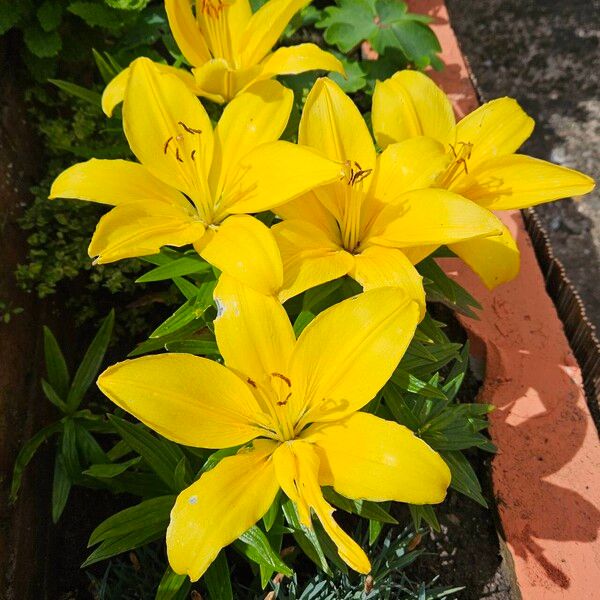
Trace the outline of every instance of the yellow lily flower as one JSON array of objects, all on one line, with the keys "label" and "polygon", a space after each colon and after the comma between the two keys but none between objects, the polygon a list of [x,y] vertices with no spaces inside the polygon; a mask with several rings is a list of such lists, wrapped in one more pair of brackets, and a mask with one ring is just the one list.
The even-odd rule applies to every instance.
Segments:
[{"label": "yellow lily flower", "polygon": [[332,517],[333,509],[324,499],[319,486],[332,486],[339,493],[351,499],[392,500],[417,504],[440,503],[450,482],[450,471],[439,455],[404,426],[358,411],[376,395],[395,369],[415,331],[419,310],[417,304],[396,289],[381,288],[341,302],[320,314],[296,339],[285,310],[275,298],[261,294],[223,274],[214,293],[220,311],[215,323],[215,334],[225,365],[188,354],[162,354],[125,361],[108,368],[98,379],[99,388],[116,404],[168,439],[189,446],[215,449],[245,445],[235,456],[225,458],[177,497],[167,534],[167,547],[170,564],[176,573],[188,574],[193,581],[201,577],[222,548],[231,543],[264,516],[280,489],[295,503],[303,526],[311,527],[311,509],[335,543],[342,559],[357,572],[368,573],[371,565],[363,550],[343,531]]},{"label": "yellow lily flower", "polygon": [[[344,73],[343,65],[336,57],[310,42],[271,51],[290,20],[297,12],[309,4],[312,0],[269,0],[253,14],[248,0],[196,0],[194,12],[190,0],[164,0],[170,27],[175,40],[186,59],[193,67],[194,79],[186,71],[165,66],[161,68],[174,72],[187,83],[193,92],[219,103],[227,102],[256,82],[280,75],[295,74],[313,70],[323,70]],[[108,117],[122,98],[130,70],[124,69],[107,87],[103,95],[103,107]]]},{"label": "yellow lily flower", "polygon": [[[512,98],[500,98],[484,104],[456,124],[451,102],[429,77],[416,71],[400,71],[386,81],[377,83],[373,98],[373,130],[378,143],[382,148],[420,136],[427,136],[438,140],[444,147],[450,163],[434,185],[461,194],[490,211],[520,209],[562,198],[586,194],[594,188],[594,180],[580,172],[524,155],[515,153],[530,135],[535,123]],[[502,235],[449,244],[450,248],[470,266],[490,289],[515,277],[519,272],[520,257],[517,245],[508,229],[503,226]]]},{"label": "yellow lily flower", "polygon": [[[293,100],[293,93],[274,80],[261,82],[228,104],[214,131],[205,109],[180,79],[162,71],[148,59],[137,59],[126,92],[123,118],[126,137],[140,163],[118,160],[94,160],[74,165],[58,176],[51,189],[50,198],[74,198],[104,203],[115,207],[100,219],[88,251],[101,264],[125,258],[155,254],[164,245],[181,246],[192,243],[201,255],[222,270],[228,270],[228,264],[243,281],[258,286],[278,274],[272,269],[264,275],[260,247],[253,241],[253,232],[262,225],[252,217],[242,215],[270,209],[327,181],[336,180],[340,175],[340,165],[308,149],[278,139],[287,124]],[[224,265],[216,248],[224,246],[228,254]],[[264,291],[269,293],[281,283],[275,281]],[[234,240],[233,247],[224,244],[220,237]]]},{"label": "yellow lily flower", "polygon": [[491,213],[457,194],[438,189],[428,189],[447,168],[449,160],[444,148],[438,141],[422,137],[391,145],[378,156],[369,131],[356,106],[332,80],[323,77],[315,85],[308,96],[300,122],[299,143],[319,150],[326,156],[344,165],[344,175],[338,181],[311,191],[302,197],[279,207],[275,211],[284,221],[272,227],[283,258],[284,284],[279,297],[282,301],[316,285],[349,274],[366,289],[385,286],[402,286],[424,307],[422,279],[413,265],[423,259],[438,246],[501,233],[501,223]]}]

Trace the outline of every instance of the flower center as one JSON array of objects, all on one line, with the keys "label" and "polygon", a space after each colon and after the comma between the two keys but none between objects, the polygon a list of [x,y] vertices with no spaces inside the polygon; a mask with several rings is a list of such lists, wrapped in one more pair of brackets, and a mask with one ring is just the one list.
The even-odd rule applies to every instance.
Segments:
[{"label": "flower center", "polygon": [[451,186],[463,173],[467,175],[469,174],[467,163],[471,156],[473,144],[468,142],[460,142],[455,146],[450,144],[450,148],[454,158],[446,170],[441,176],[439,182],[439,186],[443,188],[449,189]]},{"label": "flower center", "polygon": [[361,215],[365,190],[364,182],[372,173],[372,169],[363,169],[358,162],[349,160],[344,163],[343,187],[342,210],[342,219],[340,225],[342,240],[344,247],[348,252],[353,253],[357,251],[360,243],[361,221]]},{"label": "flower center", "polygon": [[213,205],[210,192],[208,188],[206,174],[204,173],[203,146],[201,142],[202,130],[191,126],[180,120],[177,124],[177,131],[163,142],[162,151],[165,156],[171,156],[180,167],[179,174],[183,176],[187,189],[182,191],[191,195],[191,200],[199,216],[199,220],[208,225],[213,222]]},{"label": "flower center", "polygon": [[263,409],[270,414],[273,425],[270,437],[282,441],[286,441],[294,439],[296,435],[295,427],[296,423],[292,420],[293,414],[290,404],[292,396],[292,381],[286,376],[278,372],[273,372],[266,381],[260,382],[247,378],[247,382],[253,390],[254,394]]},{"label": "flower center", "polygon": [[223,58],[232,66],[234,66],[234,54],[227,19],[227,13],[229,8],[234,4],[235,0],[197,0],[196,5],[196,19],[199,27],[205,39],[210,52],[214,58]]}]

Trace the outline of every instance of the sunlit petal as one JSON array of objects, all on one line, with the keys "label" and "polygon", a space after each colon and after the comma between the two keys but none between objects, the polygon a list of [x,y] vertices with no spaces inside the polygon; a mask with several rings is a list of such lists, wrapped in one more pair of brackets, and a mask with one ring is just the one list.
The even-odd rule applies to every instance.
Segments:
[{"label": "sunlit petal", "polygon": [[312,527],[310,509],[314,511],[325,530],[337,547],[340,557],[354,570],[364,574],[370,572],[371,566],[367,556],[357,543],[345,533],[332,517],[334,510],[324,499],[319,485],[319,457],[311,445],[301,441],[295,441],[280,445],[274,453],[273,458],[275,473],[280,486],[289,498],[296,504],[303,526]]},{"label": "sunlit petal", "polygon": [[265,433],[261,425],[268,424],[268,418],[263,415],[248,386],[236,375],[222,365],[207,359],[187,354],[167,353],[128,360],[109,367],[98,379],[98,385],[102,392],[117,405],[165,437],[184,445],[206,448],[222,448],[243,444]]},{"label": "sunlit petal", "polygon": [[413,70],[403,70],[383,82],[377,82],[373,94],[372,117],[374,134],[379,145],[383,148],[392,143],[418,136],[429,136],[444,144],[451,142],[455,121],[451,103],[446,96],[427,75]]},{"label": "sunlit petal", "polygon": [[450,249],[456,253],[471,269],[476,272],[488,288],[492,289],[501,284],[512,280],[518,275],[520,266],[520,253],[518,247],[509,230],[504,225],[502,235],[471,240],[451,245]]},{"label": "sunlit petal", "polygon": [[302,437],[308,442],[314,443],[320,450],[320,485],[332,485],[337,492],[351,499],[365,499],[378,502],[390,500],[415,504],[433,504],[443,501],[451,478],[449,469],[438,453],[434,451],[407,428],[394,422],[382,419],[370,414],[358,412],[345,419],[334,423],[314,425],[308,428]]},{"label": "sunlit petal", "polygon": [[332,54],[321,49],[315,44],[307,43],[286,47],[282,47],[266,57],[262,64],[263,71],[260,77],[272,77],[276,75],[292,74],[296,74],[314,70],[320,70],[337,72],[341,74],[345,73],[342,63]]},{"label": "sunlit petal", "polygon": [[425,293],[421,276],[408,258],[401,250],[377,246],[370,246],[362,252],[354,257],[354,265],[350,275],[361,284],[365,291],[382,287],[399,287],[418,303],[421,309],[421,318],[425,312]]},{"label": "sunlit petal", "polygon": [[241,64],[245,66],[254,65],[260,62],[270,51],[280,37],[288,23],[294,15],[312,0],[270,0],[259,8],[257,12],[252,15],[245,29],[239,49]]},{"label": "sunlit petal", "polygon": [[375,168],[376,155],[373,142],[365,122],[357,107],[335,82],[327,78],[320,78],[314,85],[307,98],[303,111],[299,129],[299,143],[315,148],[331,159],[343,163],[347,161],[360,164],[360,169],[366,170]]},{"label": "sunlit petal", "polygon": [[590,192],[595,186],[594,180],[583,173],[531,157],[517,154],[491,159],[483,163],[467,177],[463,179],[457,192],[491,210],[520,209],[563,198],[582,195]]},{"label": "sunlit petal", "polygon": [[194,68],[194,74],[199,94],[217,103],[222,103],[230,100],[245,88],[254,82],[260,74],[262,69],[257,65],[242,69],[236,69],[228,63],[225,59],[219,58],[214,58],[200,67]]},{"label": "sunlit petal", "polygon": [[272,453],[276,447],[276,443],[257,439],[252,450],[245,450],[232,457],[225,458],[215,467],[202,475],[200,479],[180,494],[171,513],[171,521],[167,531],[167,550],[170,565],[176,573],[187,574],[193,582],[199,579],[218,554],[221,549],[235,540],[264,516],[274,500],[279,488],[274,473]]},{"label": "sunlit petal", "polygon": [[146,256],[158,253],[161,247],[167,245],[178,247],[195,242],[203,236],[205,230],[204,226],[194,215],[182,208],[173,206],[161,201],[141,200],[118,205],[100,219],[93,236],[88,251],[89,255],[96,258],[95,263],[100,264],[113,262],[124,258]]},{"label": "sunlit petal", "polygon": [[179,48],[189,63],[195,66],[200,66],[211,59],[211,54],[198,26],[189,0],[165,0],[165,8],[171,32]]},{"label": "sunlit petal", "polygon": [[293,400],[296,395],[304,405],[296,408],[302,416],[301,423],[317,421],[330,421],[342,418],[361,408],[374,397],[387,381],[398,364],[412,338],[419,319],[419,306],[398,288],[381,288],[371,290],[333,306],[318,315],[303,331],[298,341],[292,357],[290,372],[294,390]]},{"label": "sunlit petal", "polygon": [[162,73],[149,59],[140,58],[132,63],[132,73],[126,90],[123,114],[125,132],[131,148],[142,164],[158,178],[184,192],[199,206],[206,201],[208,194],[207,178],[213,154],[213,132],[209,117],[199,101],[181,80],[171,75]]},{"label": "sunlit petal", "polygon": [[289,359],[295,345],[295,337],[288,317],[284,309],[276,298],[262,294],[224,274],[220,278],[214,293],[219,312],[214,322],[214,327],[218,345],[226,365],[242,373],[258,384],[269,379],[273,373],[287,375]]},{"label": "sunlit petal", "polygon": [[113,205],[117,205],[133,201],[160,201],[171,205],[183,207],[189,206],[189,202],[174,188],[154,177],[148,170],[138,163],[122,160],[104,160],[92,159],[84,163],[78,163],[62,172],[53,183],[49,198],[70,198],[90,201]]},{"label": "sunlit petal", "polygon": [[209,232],[202,240],[197,249],[203,258],[223,272],[267,295],[276,295],[283,282],[283,273],[281,256],[273,234],[265,225],[253,217],[245,215],[230,216],[221,224],[216,232]]}]

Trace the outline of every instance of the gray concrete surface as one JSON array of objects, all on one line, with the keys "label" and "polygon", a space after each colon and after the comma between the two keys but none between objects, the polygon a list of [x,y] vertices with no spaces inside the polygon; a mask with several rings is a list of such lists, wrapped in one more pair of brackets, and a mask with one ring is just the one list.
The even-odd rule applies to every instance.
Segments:
[{"label": "gray concrete surface", "polygon": [[[523,149],[528,154],[581,170],[600,181],[600,0],[446,0],[453,26],[485,100],[507,95],[516,98],[537,123],[534,133]],[[565,266],[569,277],[581,294],[590,320],[600,329],[600,192],[596,190],[581,201],[565,200],[536,208],[549,234],[554,252]]]}]

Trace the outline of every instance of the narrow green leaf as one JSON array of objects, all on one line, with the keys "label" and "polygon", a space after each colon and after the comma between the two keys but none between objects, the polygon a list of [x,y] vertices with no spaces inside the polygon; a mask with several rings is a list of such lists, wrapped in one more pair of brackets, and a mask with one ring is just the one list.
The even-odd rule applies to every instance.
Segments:
[{"label": "narrow green leaf", "polygon": [[89,430],[85,427],[90,425],[84,421],[85,425],[84,425],[79,422],[75,421],[75,427],[76,431],[78,452],[82,459],[84,464],[88,465],[97,463],[102,464],[108,462],[108,458],[106,454]]},{"label": "narrow green leaf", "polygon": [[81,467],[77,445],[77,434],[74,421],[70,417],[63,420],[63,431],[61,448],[61,452],[63,459],[64,467],[72,481],[76,481],[81,475]]},{"label": "narrow green leaf", "polygon": [[52,521],[56,524],[63,512],[69,497],[72,481],[67,472],[61,451],[59,450],[56,455],[52,491]]},{"label": "narrow green leaf", "polygon": [[173,261],[155,268],[149,271],[137,279],[135,283],[144,283],[160,281],[188,275],[201,273],[209,271],[211,267],[208,263],[199,257],[184,256]]},{"label": "narrow green leaf", "polygon": [[472,499],[479,504],[487,508],[487,503],[482,494],[482,488],[472,467],[464,455],[459,451],[448,451],[444,452],[440,452],[440,454],[450,469],[452,477],[451,484],[452,488]]},{"label": "narrow green leaf", "polygon": [[92,52],[94,60],[101,76],[105,84],[108,84],[120,71],[115,70],[112,64],[102,56],[102,54],[92,48]]},{"label": "narrow green leaf", "polygon": [[409,504],[408,506],[410,511],[414,526],[417,531],[421,528],[422,521],[424,521],[435,531],[439,532],[441,529],[434,507],[430,505],[417,505]]},{"label": "narrow green leaf", "polygon": [[21,483],[24,470],[31,460],[42,443],[49,439],[53,435],[61,431],[63,426],[62,422],[56,422],[41,429],[23,445],[16,459],[13,474],[10,493],[10,501],[14,502],[17,498]]},{"label": "narrow green leaf", "polygon": [[73,410],[77,409],[90,386],[97,376],[99,371],[111,338],[114,322],[114,310],[112,310],[102,323],[96,335],[88,348],[74,377],[67,399],[68,406]]},{"label": "narrow green leaf", "polygon": [[49,382],[42,378],[41,383],[42,389],[47,399],[59,409],[63,413],[68,413],[68,408],[65,402],[62,400]]},{"label": "narrow green leaf", "polygon": [[190,339],[188,340],[178,340],[165,344],[165,348],[170,352],[176,352],[185,353],[203,356],[212,356],[220,354],[216,341],[208,340],[198,340]]},{"label": "narrow green leaf", "polygon": [[446,400],[446,397],[443,391],[400,368],[397,368],[390,380],[395,384],[405,391],[412,393],[419,394],[426,397],[435,398],[442,400]]},{"label": "narrow green leaf", "polygon": [[175,573],[168,565],[160,582],[155,596],[155,600],[177,600],[182,597],[187,597],[188,594],[191,587],[191,583],[187,575],[180,575]]},{"label": "narrow green leaf", "polygon": [[131,467],[137,465],[140,461],[142,457],[137,457],[122,463],[100,464],[92,464],[83,474],[96,478],[103,479],[116,477]]},{"label": "narrow green leaf", "polygon": [[146,500],[134,506],[123,510],[113,515],[98,525],[91,535],[88,544],[88,548],[106,540],[123,537],[129,534],[158,526],[164,526],[165,530],[168,524],[171,510],[176,500],[176,495],[167,495]]},{"label": "narrow green leaf", "polygon": [[156,437],[143,426],[134,424],[110,414],[109,419],[117,432],[132,449],[139,454],[152,470],[174,491],[178,492],[179,488],[175,476],[177,465],[184,455],[177,445],[163,438]]},{"label": "narrow green leaf", "polygon": [[204,575],[203,579],[208,589],[211,600],[233,600],[233,593],[230,576],[230,571],[224,550],[221,550],[218,556],[209,567]]},{"label": "narrow green leaf", "polygon": [[48,327],[44,326],[43,330],[44,334],[44,350],[46,370],[49,382],[59,398],[64,399],[68,393],[70,381],[70,377],[67,365],[64,356],[56,339],[52,332]]},{"label": "narrow green leaf", "polygon": [[97,92],[67,81],[54,79],[48,79],[49,82],[70,95],[79,98],[100,109],[101,107],[101,95]]},{"label": "narrow green leaf", "polygon": [[277,552],[272,548],[268,539],[264,532],[258,526],[254,526],[240,536],[239,541],[243,543],[235,546],[248,558],[260,565],[263,564],[278,572],[290,576],[294,573],[291,568],[285,564]]}]

